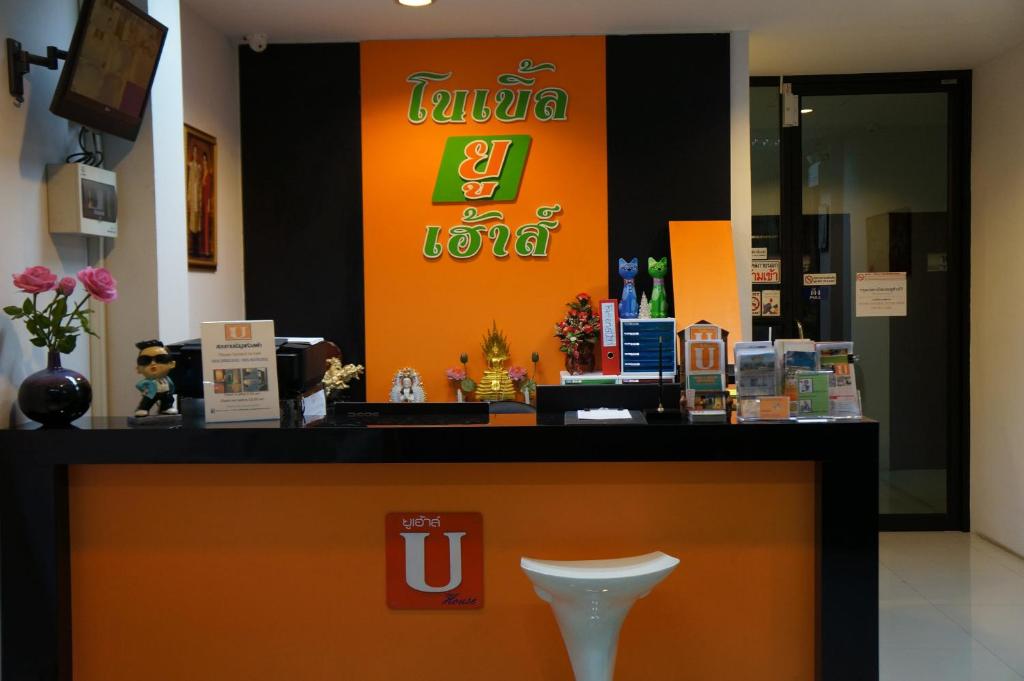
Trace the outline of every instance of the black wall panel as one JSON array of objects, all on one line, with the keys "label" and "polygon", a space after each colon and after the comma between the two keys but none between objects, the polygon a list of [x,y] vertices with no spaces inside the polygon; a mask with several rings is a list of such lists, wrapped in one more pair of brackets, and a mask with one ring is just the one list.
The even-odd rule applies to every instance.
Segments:
[{"label": "black wall panel", "polygon": [[[647,257],[669,256],[668,220],[722,220],[730,218],[730,64],[728,34],[703,34],[699,35],[609,36],[607,40],[607,120],[609,244],[609,293],[618,298],[622,287],[617,258],[639,257],[638,291],[651,291],[651,279],[647,274]],[[671,277],[665,281],[671,298]],[[681,325],[697,320],[678,320]]]},{"label": "black wall panel", "polygon": [[[362,215],[360,91],[359,45],[351,44],[270,45],[262,54],[240,46],[240,87],[245,253],[246,314],[249,319],[275,319],[277,336],[323,336],[339,345],[345,361],[365,362]],[[362,380],[354,382],[350,397],[359,401],[366,395]]]}]

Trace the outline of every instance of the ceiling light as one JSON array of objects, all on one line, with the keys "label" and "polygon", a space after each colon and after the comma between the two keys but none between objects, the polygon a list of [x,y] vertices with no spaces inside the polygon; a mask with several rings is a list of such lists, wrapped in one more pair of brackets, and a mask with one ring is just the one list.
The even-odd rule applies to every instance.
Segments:
[{"label": "ceiling light", "polygon": [[815,110],[812,108],[802,108],[800,111],[801,114],[809,114],[813,112]]},{"label": "ceiling light", "polygon": [[421,7],[426,6],[432,4],[433,0],[397,0],[398,4],[405,6],[414,7]]}]

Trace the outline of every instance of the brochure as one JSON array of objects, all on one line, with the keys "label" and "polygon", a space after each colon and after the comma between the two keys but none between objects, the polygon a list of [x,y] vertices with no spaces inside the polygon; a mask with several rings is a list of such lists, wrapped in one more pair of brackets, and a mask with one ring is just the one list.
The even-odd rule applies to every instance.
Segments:
[{"label": "brochure", "polygon": [[787,372],[798,370],[806,370],[813,371],[818,369],[818,360],[816,352],[812,351],[789,350],[785,352],[783,363],[784,369]]},{"label": "brochure", "polygon": [[819,359],[819,365],[822,370],[837,364],[848,364],[850,356],[853,354],[853,342],[820,342],[816,344],[816,348]]},{"label": "brochure", "polygon": [[776,362],[775,352],[770,342],[738,343],[735,349],[736,383],[737,395],[741,397],[767,396],[774,395],[777,389]]},{"label": "brochure", "polygon": [[840,417],[860,417],[862,413],[853,365],[848,363],[834,365],[829,380],[829,395],[830,407],[829,412],[831,416]]},{"label": "brochure", "polygon": [[783,396],[763,396],[755,398],[744,398],[739,400],[738,420],[742,422],[749,421],[785,421],[790,419],[790,398]]},{"label": "brochure", "polygon": [[776,394],[784,394],[785,380],[786,375],[785,366],[785,354],[787,351],[808,352],[816,352],[815,342],[810,340],[802,339],[777,339],[774,343],[778,381]]},{"label": "brochure", "polygon": [[828,416],[830,407],[829,392],[829,382],[833,372],[796,370],[787,376],[787,395],[790,399],[791,414],[798,417],[821,417]]},{"label": "brochure", "polygon": [[859,418],[862,412],[854,367],[850,360],[853,353],[853,342],[825,342],[817,344],[820,368],[832,372],[829,382],[830,416],[842,418]]}]

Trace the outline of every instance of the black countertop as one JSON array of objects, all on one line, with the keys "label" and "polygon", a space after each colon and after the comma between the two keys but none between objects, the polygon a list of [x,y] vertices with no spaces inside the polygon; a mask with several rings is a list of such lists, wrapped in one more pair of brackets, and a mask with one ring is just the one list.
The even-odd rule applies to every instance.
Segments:
[{"label": "black countertop", "polygon": [[812,423],[599,425],[536,425],[533,415],[492,415],[490,424],[470,426],[332,426],[328,420],[303,427],[284,427],[273,421],[209,425],[199,422],[167,426],[130,427],[125,419],[81,419],[70,429],[26,427],[0,431],[0,460],[18,464],[195,463],[375,463],[657,461],[825,461],[852,458],[875,467],[878,444],[878,423],[868,420]]},{"label": "black countertop", "polygon": [[492,415],[490,424],[473,426],[406,426],[332,427],[330,423],[290,428],[271,422],[204,426],[201,422],[171,427],[130,427],[124,419],[80,420],[73,429],[18,428],[0,431],[0,585],[1,673],[4,679],[50,679],[72,681],[70,593],[71,569],[68,466],[81,464],[470,463],[534,462],[807,461],[816,467],[817,627],[817,679],[824,681],[878,681],[878,551],[877,536],[879,427],[872,421],[822,423],[602,425],[536,425],[534,415]]}]

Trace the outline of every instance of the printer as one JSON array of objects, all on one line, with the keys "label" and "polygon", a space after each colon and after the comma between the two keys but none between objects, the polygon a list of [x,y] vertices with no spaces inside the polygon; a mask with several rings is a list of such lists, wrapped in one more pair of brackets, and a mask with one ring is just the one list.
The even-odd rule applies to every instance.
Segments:
[{"label": "printer", "polygon": [[[334,343],[320,339],[307,339],[275,337],[279,394],[280,400],[293,400],[298,399],[320,388],[320,384],[327,369],[327,359],[340,356],[340,350]],[[203,383],[201,345],[200,339],[192,339],[166,345],[166,347],[176,364],[170,375],[175,384],[179,397],[203,398]]]}]

